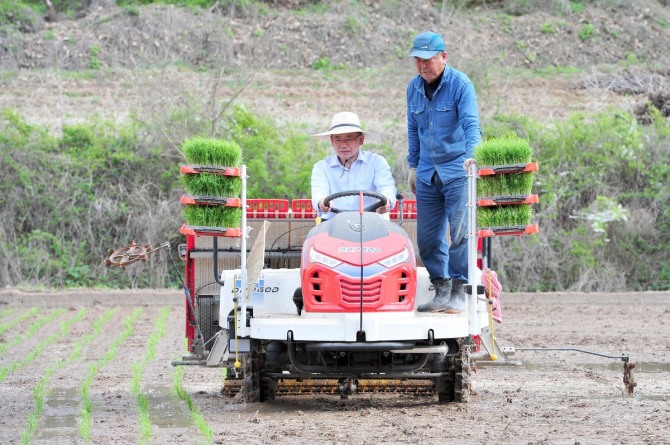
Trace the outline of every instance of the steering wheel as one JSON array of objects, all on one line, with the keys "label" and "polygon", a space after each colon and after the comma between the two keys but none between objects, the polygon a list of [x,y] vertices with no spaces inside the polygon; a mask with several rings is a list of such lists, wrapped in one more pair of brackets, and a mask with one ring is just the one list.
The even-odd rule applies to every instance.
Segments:
[{"label": "steering wheel", "polygon": [[[328,207],[331,201],[338,198],[349,196],[359,196],[362,191],[364,196],[368,196],[377,199],[378,201],[373,203],[363,209],[367,212],[373,212],[386,204],[387,198],[383,195],[376,192],[355,190],[348,191],[338,192],[325,197],[323,201],[323,206]],[[329,210],[333,213],[339,213],[345,211],[340,209],[332,208]]]}]

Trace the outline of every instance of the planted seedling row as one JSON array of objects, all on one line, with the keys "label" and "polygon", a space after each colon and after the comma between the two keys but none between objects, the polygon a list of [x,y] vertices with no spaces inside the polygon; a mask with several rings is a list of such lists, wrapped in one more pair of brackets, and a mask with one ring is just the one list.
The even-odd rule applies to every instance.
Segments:
[{"label": "planted seedling row", "polygon": [[59,331],[40,341],[30,353],[23,358],[12,362],[0,368],[0,382],[4,381],[9,374],[33,362],[38,355],[47,347],[52,345],[67,337],[72,326],[83,318],[89,310],[87,309],[83,309],[79,311],[72,317],[66,320],[61,323]]},{"label": "planted seedling row", "polygon": [[46,315],[34,321],[28,328],[25,333],[16,335],[8,342],[0,344],[0,355],[4,354],[7,348],[15,346],[33,337],[41,327],[49,325],[55,319],[66,312],[66,310],[62,308],[51,311],[51,312]]},{"label": "planted seedling row", "polygon": [[80,417],[78,423],[81,436],[88,444],[90,440],[92,422],[91,417],[92,409],[92,405],[89,394],[91,385],[99,370],[115,358],[119,347],[134,333],[134,323],[138,320],[142,313],[142,308],[137,308],[133,313],[124,320],[125,329],[120,333],[100,359],[89,365],[88,373],[81,386],[81,402]]},{"label": "planted seedling row", "polygon": [[13,328],[24,321],[36,315],[40,312],[40,308],[34,307],[26,312],[11,320],[4,323],[0,324],[0,335]]},{"label": "planted seedling row", "polygon": [[184,368],[182,367],[178,367],[173,374],[173,386],[177,395],[185,404],[196,426],[205,438],[207,444],[213,444],[213,432],[211,427],[207,423],[199,408],[194,404],[189,394],[182,385],[183,380]]},{"label": "planted seedling row", "polygon": [[16,308],[13,308],[9,307],[11,308],[6,308],[0,311],[0,319],[4,318],[12,314],[16,311]]},{"label": "planted seedling row", "polygon": [[92,332],[84,335],[76,342],[72,348],[72,352],[64,359],[58,358],[47,367],[42,377],[36,385],[33,391],[33,396],[35,404],[33,411],[28,415],[27,425],[22,434],[22,444],[28,444],[38,425],[42,411],[48,384],[55,373],[66,365],[73,362],[80,357],[82,349],[102,334],[102,328],[114,315],[117,309],[109,309],[98,318],[92,325]]},{"label": "planted seedling row", "polygon": [[141,392],[141,383],[144,372],[149,362],[155,357],[156,347],[160,339],[165,336],[166,322],[170,310],[169,306],[161,309],[161,311],[154,324],[154,330],[148,340],[147,348],[144,357],[140,360],[133,363],[133,376],[131,384],[131,392],[136,397],[138,409],[138,420],[140,432],[139,443],[148,443],[151,438],[151,420],[149,414],[147,397]]}]

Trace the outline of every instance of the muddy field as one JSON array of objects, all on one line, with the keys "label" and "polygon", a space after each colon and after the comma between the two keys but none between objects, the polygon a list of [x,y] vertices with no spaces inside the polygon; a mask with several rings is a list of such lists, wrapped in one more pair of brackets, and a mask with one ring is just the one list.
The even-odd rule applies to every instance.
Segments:
[{"label": "muddy field", "polygon": [[670,412],[670,372],[668,322],[670,293],[606,294],[519,294],[503,295],[504,324],[496,326],[496,336],[502,346],[519,348],[558,347],[574,348],[617,356],[627,353],[635,364],[636,395],[625,396],[622,360],[568,351],[515,351],[516,366],[478,366],[473,378],[473,397],[469,404],[438,405],[433,397],[400,395],[358,395],[342,401],[338,396],[284,396],[270,403],[243,405],[220,394],[224,379],[220,369],[184,368],[181,375],[169,363],[184,351],[183,332],[184,325],[183,296],[180,290],[35,292],[0,291],[0,420],[2,443],[84,444],[83,433],[95,444],[172,443],[312,443],[345,444],[436,443],[648,444],[670,443],[667,434]]}]

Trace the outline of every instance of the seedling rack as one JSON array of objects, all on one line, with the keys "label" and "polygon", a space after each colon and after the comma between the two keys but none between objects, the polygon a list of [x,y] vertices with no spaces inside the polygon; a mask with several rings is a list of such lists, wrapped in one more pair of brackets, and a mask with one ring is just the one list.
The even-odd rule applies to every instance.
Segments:
[{"label": "seedling rack", "polygon": [[[534,194],[529,194],[525,195],[477,197],[477,207],[512,206],[531,205],[539,202],[538,196]],[[502,174],[523,173],[529,173],[539,170],[537,162],[530,162],[524,163],[480,167],[477,173],[481,180],[485,180],[489,177]],[[495,227],[480,227],[477,231],[477,236],[484,238],[496,236],[533,234],[539,231],[538,226],[534,224],[526,225],[515,225]]]}]

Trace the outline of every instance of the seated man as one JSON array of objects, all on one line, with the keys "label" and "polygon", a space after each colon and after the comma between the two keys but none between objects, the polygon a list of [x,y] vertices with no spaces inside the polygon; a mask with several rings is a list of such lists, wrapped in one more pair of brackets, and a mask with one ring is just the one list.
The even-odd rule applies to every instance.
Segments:
[{"label": "seated man", "polygon": [[[331,206],[326,207],[323,203],[324,198],[334,193],[355,190],[359,190],[376,192],[386,197],[386,203],[376,211],[388,217],[388,213],[396,205],[396,186],[389,165],[385,158],[372,152],[360,150],[360,146],[365,142],[366,138],[370,140],[379,137],[375,132],[362,130],[358,116],[351,112],[342,112],[336,114],[332,119],[329,130],[311,136],[323,140],[330,140],[334,152],[314,165],[311,178],[312,204],[324,221],[332,217]],[[359,196],[337,198],[332,207],[342,210],[359,210]],[[364,207],[378,201],[370,197],[364,197]]]}]

